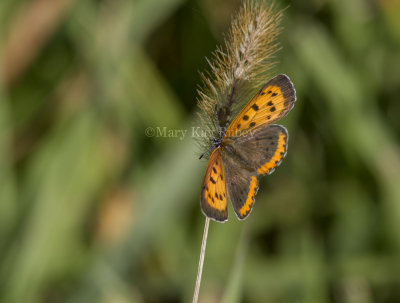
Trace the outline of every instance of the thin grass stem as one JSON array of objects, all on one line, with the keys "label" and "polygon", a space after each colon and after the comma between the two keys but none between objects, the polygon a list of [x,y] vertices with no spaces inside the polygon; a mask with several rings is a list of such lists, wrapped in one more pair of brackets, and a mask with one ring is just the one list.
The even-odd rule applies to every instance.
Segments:
[{"label": "thin grass stem", "polygon": [[207,217],[206,218],[203,233],[200,256],[199,260],[198,271],[197,275],[196,282],[193,299],[193,303],[197,303],[200,288],[202,273],[204,261],[205,252],[207,239],[209,226],[210,219]]}]

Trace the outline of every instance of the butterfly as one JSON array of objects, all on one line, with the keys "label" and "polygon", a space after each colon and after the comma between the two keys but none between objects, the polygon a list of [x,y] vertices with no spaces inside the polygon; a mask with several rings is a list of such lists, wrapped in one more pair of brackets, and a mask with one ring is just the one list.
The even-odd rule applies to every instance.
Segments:
[{"label": "butterfly", "polygon": [[258,188],[258,177],[264,175],[272,173],[285,156],[287,151],[288,133],[285,127],[272,123],[284,117],[293,107],[296,100],[296,91],[288,76],[281,74],[274,77],[261,88],[230,124],[220,140],[213,139],[213,150],[209,158],[201,190],[201,209],[206,216],[218,222],[225,222],[228,218],[228,195],[237,217],[241,220],[247,218],[253,208]]}]

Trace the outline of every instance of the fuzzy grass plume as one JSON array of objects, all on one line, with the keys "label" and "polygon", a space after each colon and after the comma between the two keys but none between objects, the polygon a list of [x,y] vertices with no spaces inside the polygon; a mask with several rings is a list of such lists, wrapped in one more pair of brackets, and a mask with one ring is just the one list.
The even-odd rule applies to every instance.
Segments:
[{"label": "fuzzy grass plume", "polygon": [[201,74],[202,84],[198,91],[199,95],[198,99],[200,123],[204,136],[198,141],[206,159],[209,157],[213,139],[221,139],[227,127],[244,104],[250,99],[251,95],[265,83],[267,78],[267,72],[275,65],[274,56],[279,49],[277,38],[281,30],[280,24],[282,17],[282,10],[276,10],[273,3],[269,4],[265,1],[258,3],[246,0],[237,15],[233,17],[231,27],[224,41],[223,46],[219,46],[213,54],[211,60],[207,60],[210,66],[210,71]]}]

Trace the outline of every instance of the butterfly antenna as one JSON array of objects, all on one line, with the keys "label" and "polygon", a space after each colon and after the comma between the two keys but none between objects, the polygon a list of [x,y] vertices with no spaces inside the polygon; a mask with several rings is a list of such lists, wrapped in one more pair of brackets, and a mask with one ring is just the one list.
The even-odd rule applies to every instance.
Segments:
[{"label": "butterfly antenna", "polygon": [[205,252],[207,239],[209,226],[210,218],[206,217],[204,228],[200,254],[198,270],[196,281],[195,289],[193,299],[193,303],[197,303],[198,299],[202,274],[202,272],[204,261]]},{"label": "butterfly antenna", "polygon": [[[203,153],[199,158],[199,160],[203,158],[203,157],[207,152]],[[210,151],[214,149],[216,147],[212,146],[211,146],[208,151]]]}]

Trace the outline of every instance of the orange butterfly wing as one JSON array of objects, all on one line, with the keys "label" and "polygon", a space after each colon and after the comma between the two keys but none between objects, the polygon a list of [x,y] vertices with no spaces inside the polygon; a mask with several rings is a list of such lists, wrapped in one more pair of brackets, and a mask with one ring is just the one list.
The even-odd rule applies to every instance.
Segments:
[{"label": "orange butterfly wing", "polygon": [[274,124],[256,129],[250,134],[229,139],[229,145],[226,145],[221,153],[226,173],[226,185],[228,194],[236,214],[239,219],[245,219],[249,214],[253,208],[258,188],[257,176],[261,175],[270,174],[279,165],[286,154],[288,133],[285,127]]},{"label": "orange butterfly wing", "polygon": [[293,85],[289,78],[286,75],[282,74],[275,77],[263,86],[260,90],[241,111],[228,127],[225,137],[235,136],[240,135],[240,132],[248,131],[266,124],[270,124],[286,115],[293,107],[296,100],[296,93]]},{"label": "orange butterfly wing", "polygon": [[208,217],[217,221],[222,222],[226,221],[228,218],[227,201],[225,177],[225,172],[220,153],[218,148],[212,152],[208,163],[202,186],[201,197],[201,207],[204,214]]},{"label": "orange butterfly wing", "polygon": [[285,75],[278,75],[265,84],[261,89],[249,102],[232,122],[229,126],[222,143],[224,162],[226,164],[227,186],[229,196],[236,214],[239,219],[245,219],[249,214],[253,206],[258,187],[257,175],[271,174],[279,164],[286,154],[288,134],[286,129],[283,126],[270,124],[285,116],[293,107],[296,100],[296,93],[293,85],[289,78]]},{"label": "orange butterfly wing", "polygon": [[[284,157],[286,156],[287,148],[288,134],[286,128],[280,125],[272,125],[267,128],[275,127],[276,131],[274,135],[278,137],[273,142],[275,144],[272,149],[268,154],[268,156],[264,162],[258,167],[257,172],[259,175],[271,174],[275,169],[281,162]],[[264,144],[268,145],[268,139]],[[270,145],[272,145],[271,141]]]},{"label": "orange butterfly wing", "polygon": [[234,156],[225,153],[221,156],[223,157],[226,173],[227,178],[226,183],[228,194],[234,210],[236,214],[239,219],[244,219],[248,216],[252,209],[258,189],[257,173],[251,170],[243,169],[241,162],[234,158]]}]

